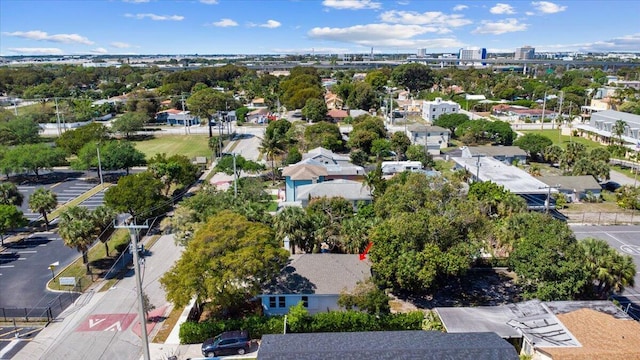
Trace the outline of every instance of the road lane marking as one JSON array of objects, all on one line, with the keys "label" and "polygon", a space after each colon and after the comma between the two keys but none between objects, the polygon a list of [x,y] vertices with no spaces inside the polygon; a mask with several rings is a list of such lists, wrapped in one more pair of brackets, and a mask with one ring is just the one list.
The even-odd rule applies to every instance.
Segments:
[{"label": "road lane marking", "polygon": [[12,268],[15,266],[13,265],[0,265],[0,268]]}]

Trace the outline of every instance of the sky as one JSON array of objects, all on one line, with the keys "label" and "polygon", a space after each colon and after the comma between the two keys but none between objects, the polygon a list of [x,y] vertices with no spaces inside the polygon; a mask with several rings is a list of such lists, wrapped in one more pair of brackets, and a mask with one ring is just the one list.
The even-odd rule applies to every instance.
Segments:
[{"label": "sky", "polygon": [[372,47],[374,53],[416,53],[419,48],[426,48],[427,53],[458,52],[460,48],[485,48],[490,52],[513,52],[515,48],[527,45],[535,47],[537,52],[566,51],[640,52],[640,0],[562,1],[394,0],[86,0],[0,0],[0,55],[78,55],[82,54],[113,55],[129,54],[136,55],[166,54],[170,55],[267,54],[369,54]]}]

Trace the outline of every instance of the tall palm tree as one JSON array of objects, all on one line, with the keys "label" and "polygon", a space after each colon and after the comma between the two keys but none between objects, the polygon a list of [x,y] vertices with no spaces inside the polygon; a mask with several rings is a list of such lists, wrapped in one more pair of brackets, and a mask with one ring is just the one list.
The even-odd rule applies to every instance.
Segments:
[{"label": "tall palm tree", "polygon": [[15,184],[10,182],[4,182],[0,184],[0,204],[9,205],[14,205],[18,207],[22,205],[24,198],[23,194],[20,192]]},{"label": "tall palm tree", "polygon": [[286,207],[284,210],[277,214],[274,220],[274,227],[277,237],[283,239],[288,236],[290,242],[289,245],[291,254],[295,254],[296,247],[306,250],[309,250],[309,246],[308,242],[312,239],[313,227],[306,213],[303,209],[296,207]]},{"label": "tall palm tree", "polygon": [[57,196],[52,190],[39,187],[29,198],[29,206],[31,210],[39,213],[43,216],[45,223],[45,227],[48,231],[49,221],[47,215],[47,213],[56,208],[57,204]]},{"label": "tall palm tree", "polygon": [[101,236],[107,229],[109,229],[113,222],[116,218],[116,212],[110,208],[103,205],[96,208],[91,214],[95,225],[100,233],[99,235],[100,237],[99,240],[102,241],[105,246],[105,252],[108,257],[109,255],[108,236]]},{"label": "tall palm tree", "polygon": [[622,135],[625,133],[627,124],[625,121],[621,120],[617,120],[613,126],[612,130],[613,134],[617,136],[619,140],[620,145],[623,145],[624,143],[622,139]]},{"label": "tall palm tree", "polygon": [[585,266],[596,286],[596,292],[600,297],[605,298],[612,292],[618,293],[623,291],[625,287],[634,285],[634,277],[636,272],[636,268],[632,258],[628,255],[622,255],[615,249],[610,247],[606,241],[592,238],[587,238],[580,242],[586,257],[585,260]]},{"label": "tall palm tree", "polygon": [[87,208],[78,206],[72,206],[62,212],[59,218],[58,233],[63,240],[65,245],[69,247],[74,248],[82,254],[83,262],[85,264],[87,274],[91,274],[89,266],[87,252],[89,248],[94,241],[96,236],[97,228],[91,213]]},{"label": "tall palm tree", "polygon": [[267,132],[261,142],[259,147],[259,151],[266,156],[266,159],[271,161],[272,183],[275,184],[275,157],[279,154],[283,152],[284,144],[283,140],[274,133]]}]

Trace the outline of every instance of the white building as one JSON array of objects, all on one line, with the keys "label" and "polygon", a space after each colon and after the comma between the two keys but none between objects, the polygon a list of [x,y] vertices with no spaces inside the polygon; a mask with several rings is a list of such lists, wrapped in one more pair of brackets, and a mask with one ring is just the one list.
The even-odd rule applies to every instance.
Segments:
[{"label": "white building", "polygon": [[481,60],[487,58],[487,53],[486,48],[471,48],[469,49],[460,49],[458,57],[461,61],[458,63],[461,65],[485,65],[485,63],[478,61],[472,61],[475,60]]},{"label": "white building", "polygon": [[534,48],[530,46],[525,46],[520,48],[516,48],[514,56],[515,61],[516,60],[525,60],[534,59],[535,57],[535,48]]},{"label": "white building", "polygon": [[452,101],[446,101],[441,98],[436,98],[435,101],[424,101],[422,105],[422,118],[427,121],[432,122],[437,119],[441,115],[445,114],[458,113],[460,110],[460,105]]}]

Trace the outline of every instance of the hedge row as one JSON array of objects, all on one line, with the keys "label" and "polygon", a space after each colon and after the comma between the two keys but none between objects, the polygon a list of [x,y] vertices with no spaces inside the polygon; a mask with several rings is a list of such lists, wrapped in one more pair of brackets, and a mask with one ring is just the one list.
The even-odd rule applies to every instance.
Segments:
[{"label": "hedge row", "polygon": [[[339,332],[372,331],[417,330],[421,330],[424,317],[423,312],[417,311],[409,313],[390,314],[378,316],[356,311],[332,311],[305,317],[303,321],[297,323],[295,328],[288,326],[287,332]],[[200,343],[224,331],[243,329],[248,330],[251,337],[255,339],[261,338],[263,334],[276,334],[283,333],[284,325],[284,317],[280,316],[267,317],[263,316],[251,316],[243,319],[236,319],[199,322],[186,322],[181,325],[179,334],[181,344],[189,344]]]}]

